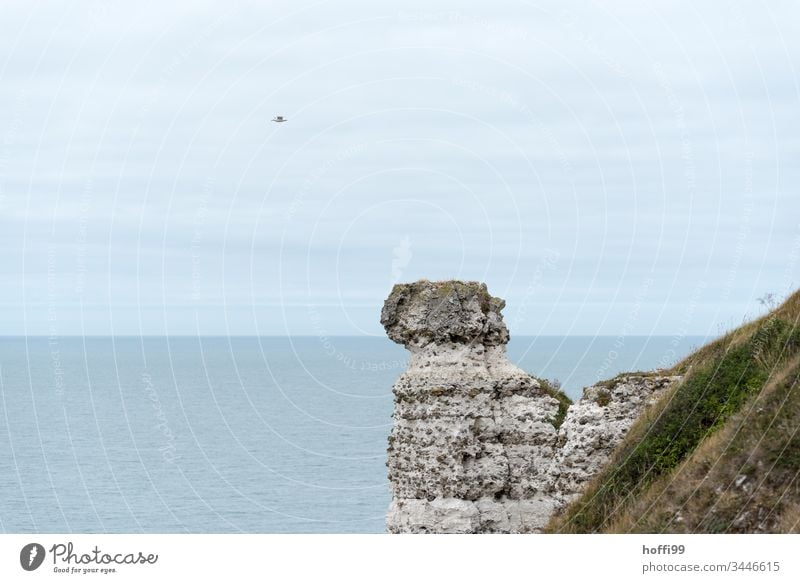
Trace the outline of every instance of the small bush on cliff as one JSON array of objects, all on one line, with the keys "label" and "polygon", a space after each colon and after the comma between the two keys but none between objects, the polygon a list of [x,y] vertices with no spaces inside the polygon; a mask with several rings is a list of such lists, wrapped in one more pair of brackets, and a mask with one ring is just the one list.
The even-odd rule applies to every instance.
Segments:
[{"label": "small bush on cliff", "polygon": [[602,407],[606,406],[611,403],[612,397],[611,392],[604,388],[600,388],[597,392],[596,403]]},{"label": "small bush on cliff", "polygon": [[558,401],[558,410],[556,414],[549,422],[557,429],[561,426],[566,416],[568,408],[573,404],[572,400],[561,390],[561,383],[556,379],[551,381],[546,379],[538,379],[541,387],[544,393],[554,398]]}]

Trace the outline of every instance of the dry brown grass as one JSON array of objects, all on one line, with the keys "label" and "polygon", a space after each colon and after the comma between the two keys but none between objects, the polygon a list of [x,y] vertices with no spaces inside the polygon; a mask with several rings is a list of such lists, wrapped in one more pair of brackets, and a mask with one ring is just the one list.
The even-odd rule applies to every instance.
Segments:
[{"label": "dry brown grass", "polygon": [[800,534],[800,503],[795,502],[787,505],[782,514],[779,521],[777,531],[783,533]]}]

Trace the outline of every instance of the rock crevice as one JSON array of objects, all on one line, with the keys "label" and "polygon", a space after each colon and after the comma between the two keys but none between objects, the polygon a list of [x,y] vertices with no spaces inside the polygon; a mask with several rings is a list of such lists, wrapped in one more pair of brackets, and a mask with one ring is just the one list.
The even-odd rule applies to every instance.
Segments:
[{"label": "rock crevice", "polygon": [[405,346],[411,353],[408,369],[394,384],[394,424],[389,440],[387,467],[393,496],[386,522],[390,532],[476,533],[481,532],[540,532],[554,512],[569,502],[604,463],[638,414],[674,379],[666,377],[627,377],[605,387],[590,387],[580,402],[570,407],[559,429],[551,422],[558,416],[560,404],[539,381],[512,364],[504,353],[510,335],[501,315],[505,302],[490,295],[484,283],[456,281],[422,282],[396,285],[382,308],[381,321],[390,339]]}]

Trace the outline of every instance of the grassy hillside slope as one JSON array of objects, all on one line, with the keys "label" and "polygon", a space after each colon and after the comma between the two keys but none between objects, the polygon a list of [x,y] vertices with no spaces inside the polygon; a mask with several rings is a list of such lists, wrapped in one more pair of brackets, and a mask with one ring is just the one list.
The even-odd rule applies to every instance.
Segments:
[{"label": "grassy hillside slope", "polygon": [[607,467],[590,485],[585,494],[551,522],[549,532],[700,532],[704,533],[759,532],[800,532],[800,292],[794,293],[785,303],[765,316],[747,324],[706,345],[675,366],[671,373],[686,375],[653,409],[636,422]]}]

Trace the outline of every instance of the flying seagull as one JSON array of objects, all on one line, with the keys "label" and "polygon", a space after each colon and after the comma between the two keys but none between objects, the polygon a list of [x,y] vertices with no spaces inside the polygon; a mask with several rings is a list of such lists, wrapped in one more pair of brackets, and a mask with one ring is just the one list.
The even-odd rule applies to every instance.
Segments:
[{"label": "flying seagull", "polygon": [[282,116],[276,116],[275,118],[271,120],[271,121],[279,123],[285,122],[288,120]]}]

